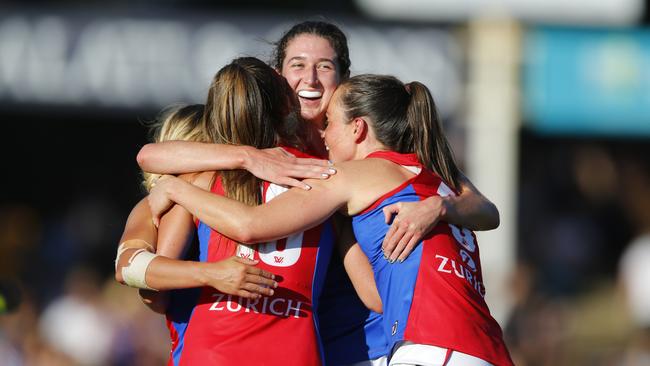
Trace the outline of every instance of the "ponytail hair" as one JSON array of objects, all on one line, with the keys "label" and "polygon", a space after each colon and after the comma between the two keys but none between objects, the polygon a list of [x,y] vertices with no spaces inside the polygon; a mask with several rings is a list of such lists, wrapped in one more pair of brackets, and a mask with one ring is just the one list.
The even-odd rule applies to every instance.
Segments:
[{"label": "ponytail hair", "polygon": [[347,120],[365,116],[378,141],[388,149],[401,153],[416,153],[422,165],[438,174],[448,185],[457,190],[460,171],[457,166],[451,149],[442,128],[441,122],[432,96],[427,87],[417,81],[405,85],[393,76],[365,74],[353,77],[343,82],[339,88],[343,90],[339,99]]},{"label": "ponytail hair", "polygon": [[405,89],[410,95],[410,102],[407,109],[407,121],[413,136],[413,149],[422,164],[438,174],[444,181],[451,185],[453,189],[459,189],[459,182],[458,182],[460,171],[455,161],[453,153],[442,127],[441,120],[436,106],[432,96],[428,88],[420,82],[414,81],[405,85]]}]

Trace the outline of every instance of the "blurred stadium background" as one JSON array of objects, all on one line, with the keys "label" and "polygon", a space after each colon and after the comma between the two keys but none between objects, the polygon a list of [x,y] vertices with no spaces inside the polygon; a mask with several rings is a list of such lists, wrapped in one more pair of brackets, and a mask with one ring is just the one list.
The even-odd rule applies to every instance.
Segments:
[{"label": "blurred stadium background", "polygon": [[162,319],[144,309],[133,290],[119,285],[112,278],[114,250],[130,207],[142,197],[135,155],[148,138],[146,125],[167,104],[203,101],[211,75],[234,57],[247,54],[268,60],[272,42],[294,22],[310,19],[325,19],[340,25],[349,37],[353,72],[391,73],[406,81],[421,80],[433,90],[455,149],[468,176],[499,206],[502,222],[499,230],[479,234],[489,305],[504,329],[516,365],[650,365],[650,38],[648,1],[640,0],[467,0],[332,0],[322,3],[293,0],[187,1],[159,0],[65,1],[0,2],[0,119],[2,123],[1,166],[4,171],[0,193],[0,365],[164,365],[169,343]]}]

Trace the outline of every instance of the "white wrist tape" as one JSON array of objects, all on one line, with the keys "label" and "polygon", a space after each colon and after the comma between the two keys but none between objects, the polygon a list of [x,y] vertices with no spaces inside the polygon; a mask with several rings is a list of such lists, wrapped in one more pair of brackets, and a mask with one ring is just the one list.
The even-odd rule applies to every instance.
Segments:
[{"label": "white wrist tape", "polygon": [[122,268],[122,277],[125,283],[129,286],[142,289],[155,290],[147,285],[145,275],[146,275],[146,271],[150,263],[157,255],[148,251],[145,249],[137,249],[128,261],[129,265]]}]

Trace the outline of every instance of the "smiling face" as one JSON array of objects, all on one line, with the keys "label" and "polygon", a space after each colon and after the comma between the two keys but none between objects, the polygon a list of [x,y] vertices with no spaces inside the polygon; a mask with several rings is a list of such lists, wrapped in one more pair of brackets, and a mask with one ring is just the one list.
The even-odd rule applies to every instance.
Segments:
[{"label": "smiling face", "polygon": [[327,121],[323,136],[326,147],[329,152],[329,159],[334,163],[351,160],[355,158],[357,148],[356,137],[354,132],[355,124],[349,121],[339,100],[339,94],[345,91],[339,89],[334,95],[327,110]]},{"label": "smiling face", "polygon": [[337,55],[335,51],[328,40],[319,36],[311,34],[300,34],[291,40],[286,47],[281,73],[298,96],[300,104],[302,117],[309,122],[316,123],[319,128],[323,127],[326,112],[331,99],[340,81],[339,67],[336,61]]}]

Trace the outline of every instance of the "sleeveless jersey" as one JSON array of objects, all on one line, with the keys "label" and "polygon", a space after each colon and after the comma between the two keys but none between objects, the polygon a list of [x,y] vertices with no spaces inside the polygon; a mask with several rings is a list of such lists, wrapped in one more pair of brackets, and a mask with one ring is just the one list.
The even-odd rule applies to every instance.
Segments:
[{"label": "sleeveless jersey", "polygon": [[[330,366],[342,366],[387,356],[389,352],[387,340],[383,332],[381,315],[369,310],[359,298],[345,270],[340,256],[336,250],[331,258],[320,298],[317,316],[318,322],[318,329],[323,346],[325,365]],[[313,155],[318,158],[326,159],[328,157]],[[292,151],[293,155],[300,156]]]},{"label": "sleeveless jersey", "polygon": [[[174,365],[285,365],[289,364],[304,365],[318,365],[322,363],[321,346],[314,315],[318,309],[318,300],[333,247],[333,232],[329,221],[308,230],[277,241],[249,246],[242,246],[213,230],[200,221],[198,227],[200,261],[212,262],[226,259],[236,254],[242,257],[259,260],[258,267],[276,275],[278,285],[273,296],[254,300],[225,294],[208,287],[202,288],[198,301],[192,312],[184,337],[182,348],[175,356]],[[263,183],[263,197],[266,202],[287,189],[274,184]],[[216,194],[225,195],[221,182],[218,177],[211,191]],[[286,148],[297,157],[308,157],[303,153]]]},{"label": "sleeveless jersey", "polygon": [[[184,337],[190,317],[201,292],[201,288],[188,288],[190,289],[168,290],[169,298],[166,313],[166,324],[170,333],[171,343],[171,351],[168,366],[178,366],[178,361],[184,345]],[[198,261],[198,241],[196,235],[189,248],[188,253],[184,256],[185,260]]]},{"label": "sleeveless jersey", "polygon": [[387,356],[389,352],[387,339],[383,332],[381,315],[369,310],[359,298],[343,266],[342,260],[336,251],[331,259],[320,301],[319,320],[319,328],[322,339],[326,366],[342,366]]},{"label": "sleeveless jersey", "polygon": [[419,174],[382,196],[375,203],[353,218],[353,229],[361,248],[370,260],[383,306],[383,327],[391,348],[399,341],[409,341],[415,343],[432,345],[462,352],[485,360],[495,365],[513,365],[503,340],[502,332],[498,324],[492,317],[484,300],[485,295],[478,249],[475,236],[471,231],[441,222],[423,240],[404,262],[389,263],[382,255],[381,244],[389,227],[384,220],[383,207],[398,202],[422,200],[430,196],[444,196],[455,194],[438,176],[422,167],[414,154],[403,154],[382,151],[370,154],[367,158],[382,158],[403,166],[419,168]]}]

